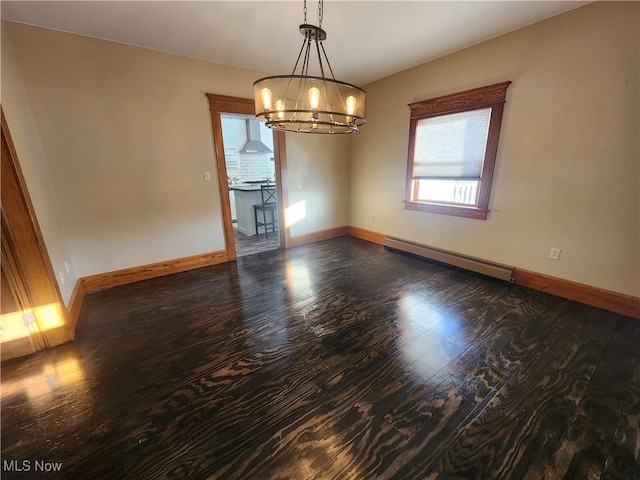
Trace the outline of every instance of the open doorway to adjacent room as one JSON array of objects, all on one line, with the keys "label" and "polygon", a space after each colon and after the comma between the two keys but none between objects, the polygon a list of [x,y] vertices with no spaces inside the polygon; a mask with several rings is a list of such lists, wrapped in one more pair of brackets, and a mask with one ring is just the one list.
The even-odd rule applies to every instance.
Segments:
[{"label": "open doorway to adjacent room", "polygon": [[272,132],[253,116],[236,114],[222,113],[221,118],[225,161],[236,253],[239,257],[279,248],[277,200],[275,162]]},{"label": "open doorway to adjacent room", "polygon": [[215,151],[220,189],[228,256],[229,260],[279,248],[285,246],[283,215],[285,205],[281,178],[284,159],[284,134],[272,131],[256,120],[253,111],[253,100],[208,94],[211,107]]}]

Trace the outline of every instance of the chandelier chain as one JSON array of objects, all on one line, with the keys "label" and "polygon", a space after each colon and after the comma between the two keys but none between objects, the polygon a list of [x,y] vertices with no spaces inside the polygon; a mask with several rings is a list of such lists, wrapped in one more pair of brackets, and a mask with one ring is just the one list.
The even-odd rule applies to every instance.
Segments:
[{"label": "chandelier chain", "polygon": [[[318,27],[320,28],[322,27],[323,15],[323,0],[318,0]],[[307,4],[307,0],[304,0],[304,5],[303,9],[304,17],[304,24],[307,24],[307,11],[308,13]]]}]

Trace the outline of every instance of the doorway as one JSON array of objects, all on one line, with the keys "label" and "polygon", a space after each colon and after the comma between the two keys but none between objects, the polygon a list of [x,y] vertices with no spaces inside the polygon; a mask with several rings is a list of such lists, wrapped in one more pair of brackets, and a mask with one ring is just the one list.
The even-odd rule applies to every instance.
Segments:
[{"label": "doorway", "polygon": [[[287,201],[287,193],[282,181],[286,167],[285,137],[283,132],[272,132],[255,120],[253,99],[207,94],[210,103],[216,164],[220,191],[227,255],[230,261],[240,257],[278,248],[287,248],[289,241],[289,233],[283,222]],[[265,215],[261,207],[265,200],[269,203],[275,203],[275,208],[267,208]],[[275,200],[269,197],[265,190],[274,192]]]},{"label": "doorway", "polygon": [[280,248],[279,242],[275,163],[272,131],[250,115],[222,113],[221,118],[225,161],[236,254],[240,257]]}]

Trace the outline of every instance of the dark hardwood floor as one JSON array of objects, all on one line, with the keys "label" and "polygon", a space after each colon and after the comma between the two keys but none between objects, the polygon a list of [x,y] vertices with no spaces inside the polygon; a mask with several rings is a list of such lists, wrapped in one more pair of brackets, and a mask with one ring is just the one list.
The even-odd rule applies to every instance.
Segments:
[{"label": "dark hardwood floor", "polygon": [[[2,365],[2,478],[143,479],[597,479],[640,479],[640,322],[542,293],[383,250],[380,246],[347,237],[284,251],[277,250],[238,259],[237,264],[223,264],[120,287],[87,296],[74,343]],[[36,461],[61,462],[60,473],[35,472]],[[12,460],[30,462],[30,472],[8,472]]]},{"label": "dark hardwood floor", "polygon": [[245,235],[234,228],[233,228],[235,248],[237,257],[242,257],[280,248],[278,232],[270,233],[268,239],[263,232],[258,235],[250,236]]}]

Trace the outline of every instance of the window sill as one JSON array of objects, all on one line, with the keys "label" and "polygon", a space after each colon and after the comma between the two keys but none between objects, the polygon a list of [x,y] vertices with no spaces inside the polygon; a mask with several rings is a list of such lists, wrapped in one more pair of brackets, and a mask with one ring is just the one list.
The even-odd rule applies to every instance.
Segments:
[{"label": "window sill", "polygon": [[404,201],[405,209],[453,216],[457,216],[475,219],[486,220],[487,218],[488,210],[482,209],[475,207],[469,207],[449,205],[422,202]]}]

